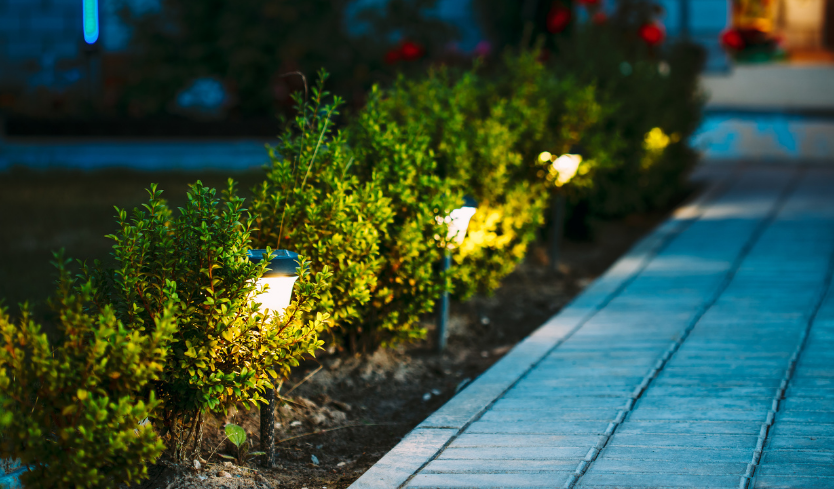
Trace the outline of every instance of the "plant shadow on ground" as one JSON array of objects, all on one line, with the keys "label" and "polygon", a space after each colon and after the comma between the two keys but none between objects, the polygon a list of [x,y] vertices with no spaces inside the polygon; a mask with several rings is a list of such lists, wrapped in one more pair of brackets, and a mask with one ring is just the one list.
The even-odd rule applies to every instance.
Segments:
[{"label": "plant shadow on ground", "polygon": [[[258,411],[237,412],[207,422],[201,456],[217,453],[197,469],[176,468],[162,461],[150,468],[150,479],[135,487],[152,488],[222,487],[229,488],[273,487],[346,488],[394,446],[410,430],[454,395],[457,389],[478,376],[504,355],[509,349],[552,316],[667,215],[663,212],[630,216],[621,220],[593,222],[590,241],[564,241],[559,272],[551,272],[543,247],[532,247],[527,258],[491,297],[478,296],[466,302],[451,304],[450,337],[446,353],[436,354],[430,340],[359,358],[331,349],[297,367],[280,392],[290,401],[276,412],[277,468],[237,467],[216,454],[236,455],[234,447],[223,439],[223,427],[228,421],[244,426],[256,451],[258,447]],[[146,202],[149,182],[158,182],[173,207],[183,204],[188,184],[199,178],[206,186],[223,187],[229,172],[196,173],[111,171],[99,172],[37,172],[17,170],[0,175],[0,294],[13,315],[17,313],[16,304],[25,300],[42,303],[54,289],[55,271],[49,263],[53,249],[66,248],[68,257],[109,260],[111,241],[103,237],[116,229],[113,205],[129,209]],[[259,171],[233,174],[244,192],[261,179]],[[48,324],[49,316],[42,305],[37,309]],[[434,318],[426,318],[425,327],[433,331]]]}]

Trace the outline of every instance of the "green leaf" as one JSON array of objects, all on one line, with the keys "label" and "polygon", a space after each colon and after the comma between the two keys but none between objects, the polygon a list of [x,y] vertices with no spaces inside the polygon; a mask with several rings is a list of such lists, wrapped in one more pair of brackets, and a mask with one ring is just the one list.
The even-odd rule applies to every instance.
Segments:
[{"label": "green leaf", "polygon": [[225,425],[225,431],[226,435],[232,443],[239,448],[246,440],[246,433],[244,429],[240,426],[235,424],[229,424]]}]

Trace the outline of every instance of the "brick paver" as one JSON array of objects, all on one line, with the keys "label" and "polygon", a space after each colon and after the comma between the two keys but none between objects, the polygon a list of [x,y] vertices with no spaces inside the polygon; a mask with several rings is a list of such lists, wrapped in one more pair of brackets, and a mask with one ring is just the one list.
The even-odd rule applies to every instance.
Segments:
[{"label": "brick paver", "polygon": [[834,170],[818,167],[801,169],[758,168],[739,172],[702,202],[679,214],[626,256],[575,301],[409,435],[351,487],[464,488],[762,487],[834,487],[834,293],[829,293],[834,247]]}]

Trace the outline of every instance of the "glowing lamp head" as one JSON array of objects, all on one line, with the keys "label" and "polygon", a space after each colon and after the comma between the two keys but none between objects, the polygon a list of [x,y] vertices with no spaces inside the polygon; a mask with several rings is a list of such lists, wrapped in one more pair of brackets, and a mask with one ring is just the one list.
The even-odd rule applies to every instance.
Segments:
[{"label": "glowing lamp head", "polygon": [[581,155],[575,154],[565,154],[553,160],[552,168],[556,175],[556,185],[561,186],[567,183],[575,176],[582,161]]},{"label": "glowing lamp head", "polygon": [[294,284],[297,279],[298,254],[287,250],[273,250],[269,256],[263,248],[248,251],[249,260],[256,263],[266,259],[270,260],[264,275],[258,280],[258,285],[267,285],[264,292],[256,297],[255,301],[261,304],[263,308],[277,314],[282,314],[290,304]]},{"label": "glowing lamp head", "polygon": [[83,0],[82,5],[82,24],[84,40],[88,44],[93,44],[98,40],[100,28],[99,23],[99,9],[98,0]]},{"label": "glowing lamp head", "polygon": [[449,215],[445,217],[442,221],[447,223],[448,227],[447,241],[451,247],[456,247],[461,245],[465,238],[469,223],[477,209],[477,204],[473,198],[466,196],[464,199],[464,205],[451,211]]}]

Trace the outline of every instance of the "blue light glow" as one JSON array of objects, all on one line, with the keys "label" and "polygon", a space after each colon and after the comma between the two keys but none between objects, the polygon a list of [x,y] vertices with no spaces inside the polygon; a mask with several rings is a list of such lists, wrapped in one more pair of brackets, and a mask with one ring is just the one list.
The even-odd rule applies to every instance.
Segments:
[{"label": "blue light glow", "polygon": [[98,0],[83,0],[83,30],[85,43],[93,44],[98,40],[99,34],[99,21]]}]

